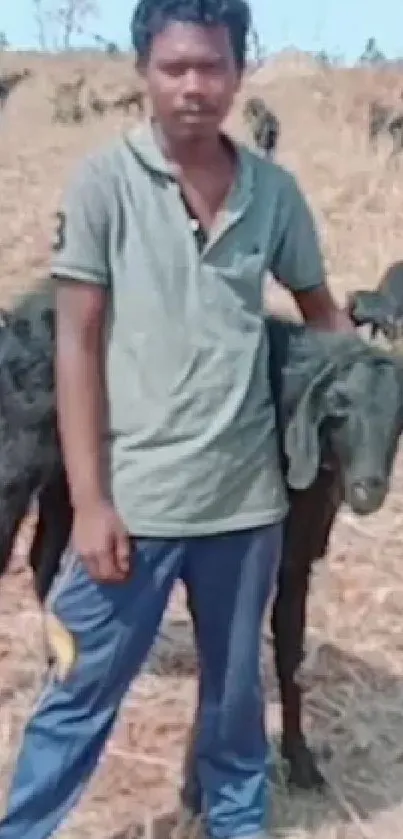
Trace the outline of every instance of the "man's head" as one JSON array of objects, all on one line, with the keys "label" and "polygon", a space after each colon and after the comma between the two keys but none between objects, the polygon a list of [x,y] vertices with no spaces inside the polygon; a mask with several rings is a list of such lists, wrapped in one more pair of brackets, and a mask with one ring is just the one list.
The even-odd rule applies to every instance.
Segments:
[{"label": "man's head", "polygon": [[139,70],[146,77],[153,113],[164,130],[173,140],[199,140],[215,135],[229,111],[240,83],[246,60],[247,39],[250,22],[250,10],[245,0],[140,0],[134,12],[131,25],[132,43],[136,53]]}]

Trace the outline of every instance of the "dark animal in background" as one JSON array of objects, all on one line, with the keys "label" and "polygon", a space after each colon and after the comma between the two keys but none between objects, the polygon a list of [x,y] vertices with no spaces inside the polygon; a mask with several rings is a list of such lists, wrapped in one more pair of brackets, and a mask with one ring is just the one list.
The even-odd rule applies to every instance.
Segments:
[{"label": "dark animal in background", "polygon": [[388,135],[392,140],[392,146],[391,157],[394,157],[403,150],[403,113],[398,113],[393,109],[382,105],[375,100],[370,102],[368,110],[368,136],[371,147],[375,148],[378,138],[382,135]]},{"label": "dark animal in background", "polygon": [[28,69],[25,68],[23,71],[10,74],[7,74],[0,76],[0,111],[4,108],[13,89],[23,81],[32,76],[32,72]]},{"label": "dark animal in background", "polygon": [[388,127],[388,132],[392,139],[392,156],[399,154],[403,149],[403,113],[398,113],[394,118],[390,120]]},{"label": "dark animal in background", "polygon": [[[294,677],[302,659],[309,572],[313,561],[325,555],[329,533],[343,498],[357,513],[368,514],[381,506],[388,490],[388,481],[401,428],[402,372],[396,361],[381,351],[370,348],[356,336],[344,336],[317,332],[305,326],[267,319],[271,350],[271,381],[282,431],[280,441],[291,504],[286,526],[283,558],[272,621],[276,662],[283,710],[283,753],[290,763],[290,780],[300,786],[320,785],[322,780],[301,729],[301,693]],[[39,519],[29,556],[38,598],[43,603],[57,570],[71,531],[72,511],[57,431],[54,396],[54,286],[47,280],[41,288],[21,298],[9,311],[4,311],[0,328],[0,574],[6,570],[14,537],[34,495],[38,501]]]},{"label": "dark animal in background", "polygon": [[387,125],[390,112],[390,108],[384,106],[375,100],[374,100],[369,103],[368,110],[368,137],[371,145],[374,145],[378,137]]},{"label": "dark animal in background", "polygon": [[273,112],[268,109],[263,99],[256,97],[250,97],[246,102],[243,111],[243,117],[246,123],[250,126],[255,144],[261,150],[269,157],[276,149],[280,132],[280,124],[278,119]]},{"label": "dark animal in background", "polygon": [[85,75],[81,74],[74,82],[64,82],[57,84],[54,95],[52,99],[53,107],[53,121],[65,124],[81,123],[84,118],[84,109],[81,101],[82,91],[86,81]]},{"label": "dark animal in background", "polygon": [[139,90],[133,90],[123,94],[111,103],[112,108],[123,110],[127,114],[129,113],[132,105],[135,105],[139,114],[143,114],[145,110],[145,96],[143,92]]},{"label": "dark animal in background", "polygon": [[108,102],[104,99],[98,96],[98,95],[91,87],[88,92],[88,106],[91,111],[100,117],[104,116],[108,109]]},{"label": "dark animal in background", "polygon": [[98,96],[94,90],[90,88],[87,100],[89,110],[98,116],[101,117],[113,109],[118,110],[120,109],[129,114],[131,105],[135,104],[139,114],[143,114],[145,109],[144,106],[144,94],[140,91],[136,91],[120,96],[114,100],[106,100]]}]

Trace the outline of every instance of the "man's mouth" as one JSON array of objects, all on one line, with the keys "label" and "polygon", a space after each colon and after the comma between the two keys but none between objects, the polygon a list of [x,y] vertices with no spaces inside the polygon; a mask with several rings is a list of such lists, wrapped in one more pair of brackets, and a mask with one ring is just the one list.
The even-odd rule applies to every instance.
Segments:
[{"label": "man's mouth", "polygon": [[181,110],[178,114],[178,118],[183,121],[190,122],[200,121],[202,120],[211,119],[213,115],[212,112],[202,108],[195,107]]}]

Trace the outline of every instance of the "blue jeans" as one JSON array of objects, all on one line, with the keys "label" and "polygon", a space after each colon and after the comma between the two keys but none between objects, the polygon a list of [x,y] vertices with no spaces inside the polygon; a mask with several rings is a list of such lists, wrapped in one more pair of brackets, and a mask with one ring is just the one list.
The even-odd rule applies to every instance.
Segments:
[{"label": "blue jeans", "polygon": [[183,579],[192,607],[200,669],[200,701],[198,734],[195,745],[195,769],[201,789],[207,830],[213,839],[256,834],[266,822],[266,784],[265,769],[267,750],[264,722],[264,706],[259,669],[260,630],[264,609],[275,584],[281,550],[282,525],[277,525],[209,537],[169,540],[140,538],[134,542],[133,573],[124,584],[99,584],[91,579],[79,557],[67,552],[60,575],[50,594],[48,607],[75,639],[77,655],[70,672],[50,680],[26,729],[9,797],[7,813],[0,823],[0,839],[45,839],[53,833],[79,799],[96,765],[130,683],[139,671],[156,636],[167,601],[176,579]]}]

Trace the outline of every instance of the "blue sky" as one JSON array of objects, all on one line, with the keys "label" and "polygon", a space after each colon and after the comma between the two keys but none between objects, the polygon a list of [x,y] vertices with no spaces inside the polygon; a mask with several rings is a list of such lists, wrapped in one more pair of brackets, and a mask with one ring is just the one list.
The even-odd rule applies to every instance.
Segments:
[{"label": "blue sky", "polygon": [[[348,61],[353,60],[361,52],[368,37],[374,34],[380,48],[390,57],[403,56],[403,0],[281,0],[275,4],[267,0],[251,0],[255,20],[265,46],[272,52],[292,44],[302,49],[317,50],[323,48],[331,53],[343,53]],[[36,39],[32,0],[4,0],[0,5],[0,30],[4,30],[12,44],[20,48],[34,47]],[[133,0],[99,0],[100,15],[98,20],[87,24],[89,29],[100,32],[103,36],[124,46],[128,46],[128,24],[134,4]]]}]

